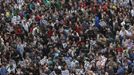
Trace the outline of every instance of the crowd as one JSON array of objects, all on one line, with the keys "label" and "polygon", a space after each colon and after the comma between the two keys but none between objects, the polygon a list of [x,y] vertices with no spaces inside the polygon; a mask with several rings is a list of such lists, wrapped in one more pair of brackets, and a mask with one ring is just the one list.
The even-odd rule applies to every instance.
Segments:
[{"label": "crowd", "polygon": [[0,0],[0,75],[134,75],[134,0]]}]

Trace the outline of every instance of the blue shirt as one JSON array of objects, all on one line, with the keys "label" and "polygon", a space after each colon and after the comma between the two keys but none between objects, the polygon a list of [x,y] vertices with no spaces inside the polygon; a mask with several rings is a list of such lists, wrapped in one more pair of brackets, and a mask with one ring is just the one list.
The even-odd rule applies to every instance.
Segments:
[{"label": "blue shirt", "polygon": [[19,54],[20,52],[21,56],[24,52],[24,48],[23,45],[19,45],[18,43],[17,48],[18,49],[16,49]]},{"label": "blue shirt", "polygon": [[6,68],[5,67],[1,67],[3,68],[0,68],[0,75],[8,75],[8,72]]},{"label": "blue shirt", "polygon": [[129,55],[130,57],[130,58],[134,59],[134,53]]},{"label": "blue shirt", "polygon": [[125,71],[123,67],[119,67],[121,68],[118,68],[117,73],[117,75],[125,75]]},{"label": "blue shirt", "polygon": [[99,25],[100,21],[100,20],[98,16],[96,16],[95,19],[95,25],[99,30],[100,28],[100,23]]}]

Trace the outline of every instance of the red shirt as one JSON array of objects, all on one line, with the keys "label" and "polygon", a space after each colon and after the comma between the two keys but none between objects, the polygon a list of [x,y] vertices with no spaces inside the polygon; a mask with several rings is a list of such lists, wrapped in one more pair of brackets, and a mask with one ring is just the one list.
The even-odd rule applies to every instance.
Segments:
[{"label": "red shirt", "polygon": [[123,48],[120,47],[115,49],[117,52],[121,52],[122,53],[123,52]]},{"label": "red shirt", "polygon": [[33,27],[30,28],[30,33],[32,33],[33,29]]},{"label": "red shirt", "polygon": [[17,28],[16,33],[17,34],[22,34],[22,32],[21,28]]},{"label": "red shirt", "polygon": [[106,4],[105,3],[102,7],[104,11],[107,11],[108,9],[108,5]]},{"label": "red shirt", "polygon": [[86,9],[86,2],[81,2],[80,5],[80,7]]},{"label": "red shirt", "polygon": [[82,30],[82,27],[81,26],[77,26],[76,25],[75,30],[79,35]]},{"label": "red shirt", "polygon": [[35,18],[36,21],[40,21],[41,18],[38,14]]},{"label": "red shirt", "polygon": [[51,37],[53,35],[53,31],[51,30],[49,30],[47,34],[48,34],[48,37]]}]

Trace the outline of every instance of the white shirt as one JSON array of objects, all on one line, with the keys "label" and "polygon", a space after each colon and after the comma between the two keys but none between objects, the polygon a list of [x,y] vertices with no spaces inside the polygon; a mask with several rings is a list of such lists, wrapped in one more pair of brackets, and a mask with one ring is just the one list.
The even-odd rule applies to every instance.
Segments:
[{"label": "white shirt", "polygon": [[48,58],[47,60],[45,56],[44,58],[40,60],[40,64],[43,65],[46,63],[48,63]]},{"label": "white shirt", "polygon": [[18,5],[19,4],[24,3],[24,0],[17,0]]},{"label": "white shirt", "polygon": [[67,47],[67,43],[64,43],[62,44],[64,49],[65,48]]},{"label": "white shirt", "polygon": [[116,4],[117,2],[117,0],[111,0],[112,2]]},{"label": "white shirt", "polygon": [[126,29],[123,33],[122,29],[119,33],[120,36],[123,37],[125,36],[125,32],[127,32]]},{"label": "white shirt", "polygon": [[27,31],[28,32],[29,31],[29,27],[28,23],[24,24],[23,26],[26,32]]},{"label": "white shirt", "polygon": [[126,31],[126,35],[128,36],[132,36],[132,32],[130,31]]},{"label": "white shirt", "polygon": [[7,26],[7,30],[10,32],[11,32],[15,29],[11,26]]},{"label": "white shirt", "polygon": [[16,64],[12,64],[13,67],[11,68],[10,66],[12,65],[8,65],[7,68],[8,73],[14,72],[15,74]]},{"label": "white shirt", "polygon": [[21,20],[20,16],[13,16],[11,22],[14,24],[19,24],[20,22],[20,18]]},{"label": "white shirt", "polygon": [[16,24],[17,18],[16,16],[13,16],[11,22],[14,24]]},{"label": "white shirt", "polygon": [[48,75],[56,75],[55,71],[53,71]]},{"label": "white shirt", "polygon": [[62,70],[62,75],[69,75],[69,71],[68,70],[64,70],[63,72]]},{"label": "white shirt", "polygon": [[36,35],[36,30],[38,34],[39,32],[39,30],[36,26],[34,29],[33,27],[32,35]]},{"label": "white shirt", "polygon": [[24,3],[24,0],[17,0],[19,10],[20,9],[21,10]]},{"label": "white shirt", "polygon": [[132,9],[131,12],[131,16],[134,17],[134,9]]},{"label": "white shirt", "polygon": [[121,22],[121,25],[124,26],[125,25],[125,21]]},{"label": "white shirt", "polygon": [[30,22],[26,22],[26,24],[24,20],[22,20],[22,25],[25,30],[25,31],[29,32],[29,30]]}]

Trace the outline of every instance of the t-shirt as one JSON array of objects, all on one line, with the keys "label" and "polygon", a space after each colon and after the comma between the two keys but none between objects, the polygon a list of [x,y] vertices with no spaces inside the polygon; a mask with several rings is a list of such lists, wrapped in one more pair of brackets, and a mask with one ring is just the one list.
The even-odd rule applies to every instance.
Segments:
[{"label": "t-shirt", "polygon": [[7,72],[7,71],[6,67],[2,67],[1,69],[0,67],[0,75],[8,75]]},{"label": "t-shirt", "polygon": [[56,75],[55,71],[53,71],[48,75]]},{"label": "t-shirt", "polygon": [[23,4],[24,2],[24,0],[17,0],[18,5],[19,4]]},{"label": "t-shirt", "polygon": [[134,17],[134,9],[132,9],[131,12],[131,16]]},{"label": "t-shirt", "polygon": [[132,36],[132,32],[128,31],[126,31],[126,35],[128,36]]},{"label": "t-shirt", "polygon": [[125,71],[122,67],[118,69],[117,72],[118,75],[125,75]]},{"label": "t-shirt", "polygon": [[68,70],[64,70],[63,72],[62,70],[62,75],[69,75],[69,71]]},{"label": "t-shirt", "polygon": [[17,49],[17,53],[18,52],[21,54],[23,54],[24,50],[24,45],[22,44],[19,45],[18,43],[17,47],[16,51]]},{"label": "t-shirt", "polygon": [[122,29],[119,34],[121,37],[124,37],[126,32],[127,32],[126,29],[123,33]]},{"label": "t-shirt", "polygon": [[9,17],[10,16],[10,12],[6,12],[6,17]]}]

